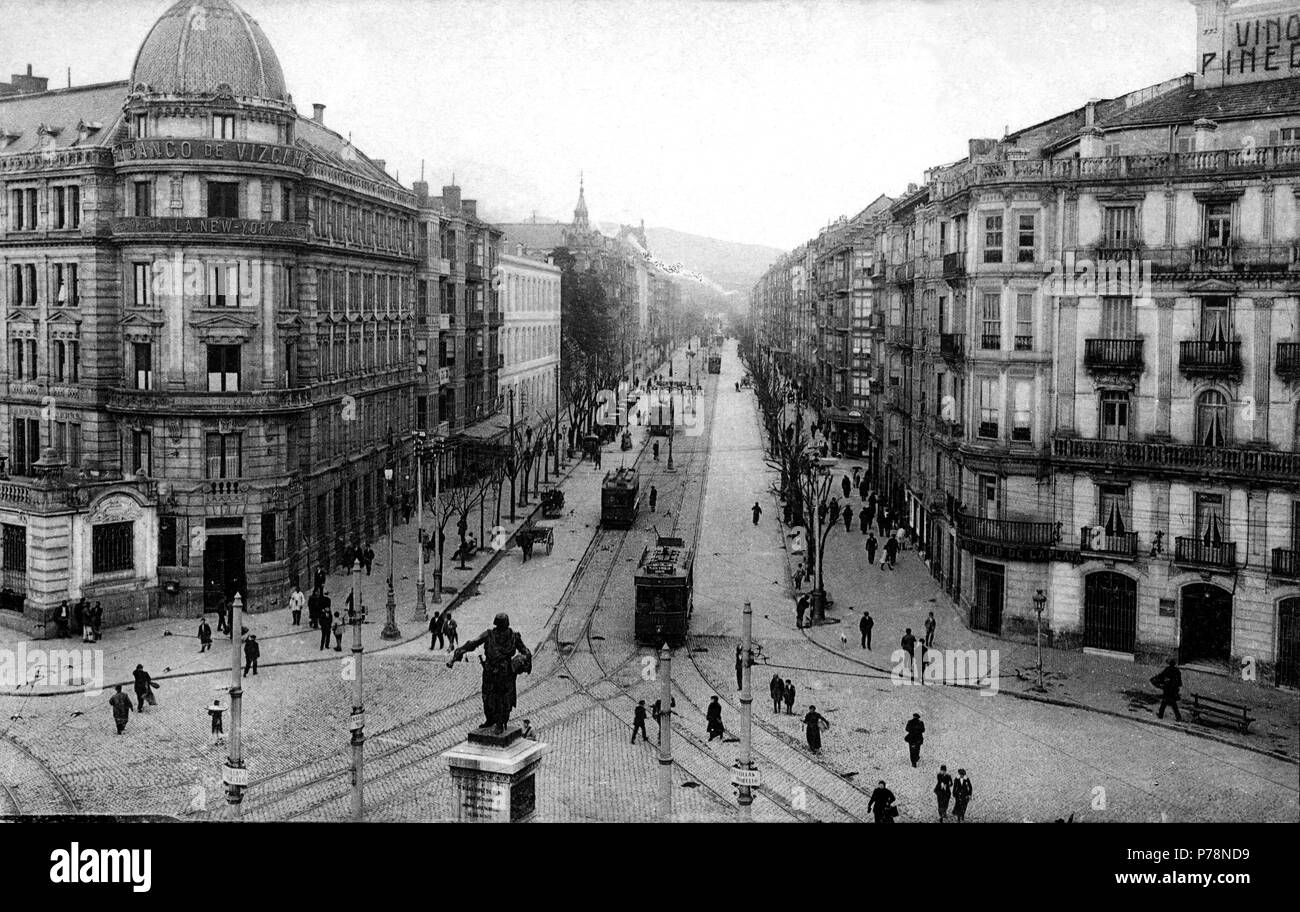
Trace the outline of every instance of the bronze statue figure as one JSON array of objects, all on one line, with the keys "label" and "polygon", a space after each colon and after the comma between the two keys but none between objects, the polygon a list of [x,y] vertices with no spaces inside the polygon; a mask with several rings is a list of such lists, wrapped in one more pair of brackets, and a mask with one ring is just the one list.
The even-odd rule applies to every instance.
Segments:
[{"label": "bronze statue figure", "polygon": [[508,615],[500,612],[494,619],[494,627],[466,642],[455,650],[447,664],[449,669],[467,653],[476,650],[480,645],[484,646],[482,689],[483,706],[486,719],[484,727],[492,727],[496,734],[503,734],[511,712],[517,703],[515,677],[522,672],[531,673],[532,655],[519,634],[510,628]]}]

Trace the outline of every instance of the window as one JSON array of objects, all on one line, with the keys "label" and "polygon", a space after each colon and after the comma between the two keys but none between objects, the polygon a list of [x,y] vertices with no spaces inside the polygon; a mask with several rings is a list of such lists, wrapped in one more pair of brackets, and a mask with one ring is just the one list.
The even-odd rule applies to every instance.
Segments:
[{"label": "window", "polygon": [[173,567],[178,565],[177,548],[177,520],[175,516],[169,515],[160,515],[158,521],[159,536],[158,553],[158,564],[162,566]]},{"label": "window", "polygon": [[277,560],[277,516],[273,511],[261,514],[261,563],[270,563]]},{"label": "window", "polygon": [[152,184],[148,181],[135,181],[133,185],[134,214],[138,217],[152,217]]},{"label": "window", "polygon": [[152,365],[152,344],[147,342],[131,343],[134,377],[134,388],[138,390],[150,390],[154,389]]},{"label": "window", "polygon": [[36,264],[13,264],[11,268],[11,302],[13,306],[35,306],[37,294],[36,271]]},{"label": "window", "polygon": [[11,442],[10,461],[13,474],[23,476],[30,475],[32,466],[40,457],[40,423],[38,419],[24,418],[14,418]]},{"label": "window", "polygon": [[137,114],[132,119],[134,137],[139,139],[148,138],[150,134],[149,124],[147,115],[141,114]]},{"label": "window", "polygon": [[284,345],[284,385],[288,388],[297,387],[298,379],[296,348],[295,343],[287,341]]},{"label": "window", "polygon": [[1028,351],[1033,349],[1033,294],[1017,294],[1015,347],[1016,351]]},{"label": "window", "polygon": [[1194,137],[1181,137],[1176,139],[1176,146],[1177,152],[1185,154],[1195,152],[1195,141]]},{"label": "window", "polygon": [[1103,155],[1106,157],[1119,157],[1120,153],[1120,143],[1108,143],[1103,145]]},{"label": "window", "polygon": [[218,139],[235,139],[235,118],[233,115],[217,114],[213,116],[213,126],[212,137]]},{"label": "window", "polygon": [[1106,390],[1101,393],[1100,404],[1100,437],[1105,440],[1124,441],[1129,440],[1129,393],[1121,391]]},{"label": "window", "polygon": [[150,430],[133,429],[130,436],[128,457],[126,461],[132,473],[148,476],[152,474],[151,469],[151,434]]},{"label": "window", "polygon": [[980,379],[979,384],[979,411],[980,421],[977,435],[982,438],[995,439],[999,438],[999,427],[1000,405],[999,401],[1000,385],[998,379]]},{"label": "window", "polygon": [[207,213],[209,217],[232,218],[239,218],[239,184],[235,182],[227,182],[209,181],[207,185],[208,189],[208,209]]},{"label": "window", "polygon": [[1233,206],[1231,202],[1221,202],[1219,203],[1206,203],[1205,208],[1205,225],[1204,242],[1207,246],[1220,247],[1230,246],[1233,238],[1232,227],[1232,210]]},{"label": "window", "polygon": [[1217,390],[1209,390],[1198,396],[1196,410],[1196,444],[1213,448],[1225,446],[1229,436],[1229,410],[1227,398]]},{"label": "window", "polygon": [[239,266],[235,264],[217,264],[209,267],[208,302],[208,307],[239,307]]},{"label": "window", "polygon": [[1132,246],[1137,239],[1136,214],[1136,207],[1130,206],[1105,207],[1103,217],[1103,245],[1122,248]]},{"label": "window", "polygon": [[1035,250],[1036,214],[1032,213],[1023,213],[1018,215],[1018,221],[1017,262],[1024,263],[1032,263],[1036,258]]},{"label": "window", "polygon": [[56,302],[62,306],[77,307],[79,302],[78,263],[58,263],[54,265],[55,273]]},{"label": "window", "polygon": [[239,478],[242,474],[242,444],[241,435],[237,433],[224,434],[218,433],[206,433],[205,438],[205,479],[222,479]]},{"label": "window", "polygon": [[1032,442],[1033,386],[1032,381],[1017,381],[1014,388],[1014,401],[1013,424],[1011,435],[1012,442]]},{"label": "window", "polygon": [[10,367],[12,380],[36,379],[37,373],[36,350],[36,341],[32,339],[17,339],[11,341],[11,360]]},{"label": "window", "polygon": [[1131,523],[1129,506],[1128,487],[1120,485],[1097,485],[1098,509],[1098,523],[1104,527],[1108,536],[1120,535],[1129,531]]},{"label": "window", "polygon": [[983,263],[1001,263],[1003,259],[1003,215],[987,215],[984,219],[984,244]]},{"label": "window", "polygon": [[55,380],[59,382],[74,383],[79,382],[79,342],[71,340],[55,340]]},{"label": "window", "polygon": [[11,225],[13,230],[35,230],[38,226],[38,220],[37,189],[13,189],[11,196]]},{"label": "window", "polygon": [[1223,543],[1224,537],[1225,513],[1223,496],[1218,494],[1196,493],[1194,501],[1195,513],[1195,535],[1206,545],[1219,545]]},{"label": "window", "polygon": [[1130,339],[1136,337],[1135,317],[1132,298],[1127,296],[1106,296],[1101,299],[1101,337],[1108,339]]},{"label": "window", "polygon": [[1270,131],[1269,145],[1288,145],[1300,143],[1300,128],[1293,127]]},{"label": "window", "polygon": [[1001,293],[985,293],[982,300],[981,319],[981,348],[985,350],[999,350],[1001,346],[1002,323],[1001,318]]},{"label": "window", "polygon": [[240,389],[239,377],[241,348],[237,345],[207,345],[208,374],[208,392],[234,392]]},{"label": "window", "polygon": [[416,421],[417,429],[422,430],[427,430],[428,424],[428,396],[419,396],[416,400]]},{"label": "window", "polygon": [[1230,339],[1230,321],[1229,300],[1225,298],[1204,298],[1201,307],[1200,336],[1202,341],[1225,343]]},{"label": "window", "polygon": [[92,527],[92,573],[97,575],[134,570],[133,552],[134,522],[124,522],[97,524]]},{"label": "window", "polygon": [[133,303],[135,307],[148,307],[150,303],[150,263],[136,262],[133,266]]},{"label": "window", "polygon": [[1001,514],[998,481],[996,476],[980,474],[978,478],[978,492],[980,512],[983,518],[994,520],[1000,519]]}]

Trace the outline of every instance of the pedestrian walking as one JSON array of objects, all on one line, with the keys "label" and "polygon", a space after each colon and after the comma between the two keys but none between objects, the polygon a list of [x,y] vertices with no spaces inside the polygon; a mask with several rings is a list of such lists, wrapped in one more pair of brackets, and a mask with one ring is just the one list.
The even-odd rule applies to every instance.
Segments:
[{"label": "pedestrian walking", "polygon": [[967,806],[973,792],[973,787],[964,770],[959,768],[957,777],[953,784],[953,812],[956,819],[959,823],[964,821]]},{"label": "pedestrian walking", "polygon": [[864,474],[858,484],[859,497],[865,502],[868,500],[869,494],[869,489],[866,476]]},{"label": "pedestrian walking", "polygon": [[458,630],[456,620],[446,612],[443,616],[443,627],[447,637],[448,648],[455,649],[458,644]]},{"label": "pedestrian walking", "polygon": [[109,701],[116,728],[116,734],[121,735],[126,727],[132,707],[131,699],[122,690],[122,685],[118,684],[115,688],[114,694],[110,697]]},{"label": "pedestrian walking", "polygon": [[98,642],[102,637],[103,615],[103,610],[101,602],[97,600],[94,604],[92,611],[92,622],[93,642]]},{"label": "pedestrian walking", "polygon": [[435,611],[429,622],[428,627],[431,637],[429,649],[433,650],[436,648],[440,649],[444,647],[444,636],[442,616],[440,612]]},{"label": "pedestrian walking", "polygon": [[844,499],[847,501],[851,497],[852,486],[849,477],[846,475],[842,477],[841,487]]},{"label": "pedestrian walking", "polygon": [[804,625],[804,616],[809,604],[809,599],[807,594],[802,594],[796,601],[795,609],[796,611],[796,629],[802,629]]},{"label": "pedestrian walking", "polygon": [[143,668],[143,664],[138,664],[133,672],[134,686],[138,704],[136,708],[136,712],[142,712],[146,701],[151,705],[156,705],[156,700],[151,692],[159,686]]},{"label": "pedestrian walking", "polygon": [[936,797],[940,822],[946,821],[948,814],[948,808],[953,789],[953,777],[947,772],[946,765],[941,765],[937,777],[936,784],[933,791]]},{"label": "pedestrian walking", "polygon": [[898,814],[895,804],[895,795],[886,788],[886,784],[882,779],[871,794],[868,805],[867,810],[873,814],[875,823],[893,823]]},{"label": "pedestrian walking", "polygon": [[751,509],[753,520],[753,524],[756,526],[759,522],[762,512],[762,510],[758,502],[756,501]]},{"label": "pedestrian walking", "polygon": [[1157,715],[1162,720],[1167,707],[1172,708],[1176,720],[1181,721],[1181,716],[1178,704],[1179,696],[1182,682],[1181,673],[1174,658],[1170,658],[1167,662],[1167,667],[1151,679],[1151,683],[1162,690],[1162,696]]},{"label": "pedestrian walking", "polygon": [[791,680],[786,678],[784,685],[783,699],[786,707],[786,714],[792,714],[792,710],[796,695],[796,689]]},{"label": "pedestrian walking", "polygon": [[73,606],[73,625],[72,632],[75,634],[82,634],[84,627],[88,604],[85,598],[81,597]]},{"label": "pedestrian walking", "polygon": [[211,735],[218,736],[215,740],[220,740],[220,736],[224,735],[223,722],[223,716],[225,708],[221,703],[220,698],[214,698],[213,704],[206,710],[210,717],[211,727]]},{"label": "pedestrian walking", "polygon": [[256,676],[258,668],[258,660],[260,657],[260,646],[255,635],[250,635],[244,644],[245,664],[243,675],[247,677],[251,667],[252,675]]},{"label": "pedestrian walking", "polygon": [[853,513],[852,509],[847,504],[843,510],[843,521],[844,519],[846,533],[852,531]]},{"label": "pedestrian walking", "polygon": [[925,727],[918,713],[914,713],[912,719],[908,721],[905,727],[905,740],[909,747],[909,757],[913,768],[917,766],[920,755],[920,750],[924,740]]},{"label": "pedestrian walking", "polygon": [[927,648],[933,645],[934,636],[937,624],[933,611],[930,611],[924,623],[925,635],[924,644]]},{"label": "pedestrian walking", "polygon": [[831,526],[835,526],[838,522],[840,514],[840,505],[838,499],[832,497],[829,506],[828,511],[829,521]]},{"label": "pedestrian walking", "polygon": [[852,470],[852,486],[856,489],[861,484],[862,476],[861,477],[862,469],[858,466],[854,466]]},{"label": "pedestrian walking", "polygon": [[708,741],[723,737],[725,730],[722,720],[722,708],[718,698],[715,694],[711,700],[706,712]]},{"label": "pedestrian walking", "polygon": [[71,614],[67,599],[61,601],[59,608],[57,610],[55,618],[58,630],[58,636],[65,639],[69,634],[69,627],[71,618]]},{"label": "pedestrian walking", "polygon": [[295,584],[289,599],[289,607],[291,611],[291,626],[299,626],[301,622],[301,616],[303,607],[306,601],[305,597],[299,586]]},{"label": "pedestrian walking", "polygon": [[222,634],[227,632],[229,628],[228,619],[228,604],[224,598],[218,604],[217,608],[218,614],[218,622],[217,633]]},{"label": "pedestrian walking", "polygon": [[830,725],[829,721],[817,711],[815,705],[810,705],[803,721],[805,728],[806,740],[810,750],[815,753],[819,752],[821,747],[821,734],[824,729],[829,729]]},{"label": "pedestrian walking", "polygon": [[200,644],[200,653],[211,650],[212,641],[212,631],[205,617],[201,617],[200,624],[198,630],[198,637]]},{"label": "pedestrian walking", "polygon": [[917,641],[910,628],[906,628],[904,636],[900,639],[900,644],[906,655],[906,664],[911,673],[913,680],[915,680],[915,671],[914,654]]},{"label": "pedestrian walking", "polygon": [[317,630],[320,614],[320,599],[322,594],[320,589],[313,589],[313,593],[307,600],[310,627]]},{"label": "pedestrian walking", "polygon": [[736,646],[735,663],[735,669],[737,690],[741,690],[743,686],[743,679],[744,659],[742,646]]},{"label": "pedestrian walking", "polygon": [[371,546],[368,543],[362,555],[365,569],[367,577],[371,575],[372,567],[375,556],[375,552]]},{"label": "pedestrian walking", "polygon": [[891,536],[885,539],[884,549],[885,553],[885,559],[881,565],[882,571],[887,564],[891,571],[896,570],[896,563],[898,548],[898,542],[895,537]]},{"label": "pedestrian walking", "polygon": [[889,521],[886,510],[883,507],[877,510],[877,522],[879,531],[882,538],[888,535],[889,525]]},{"label": "pedestrian walking", "polygon": [[644,741],[649,741],[646,729],[647,710],[644,700],[640,700],[634,710],[633,730],[632,732],[631,743],[635,744],[637,732],[640,732]]},{"label": "pedestrian walking", "polygon": [[868,531],[868,537],[865,546],[866,551],[870,565],[874,565],[878,546],[878,541],[874,535]]},{"label": "pedestrian walking", "polygon": [[774,674],[769,684],[770,695],[773,702],[773,712],[779,714],[784,696],[785,687],[784,682],[779,674]]},{"label": "pedestrian walking", "polygon": [[335,641],[334,651],[342,651],[341,643],[345,630],[345,623],[339,612],[335,612],[333,616],[333,633]]},{"label": "pedestrian walking", "polygon": [[793,575],[793,580],[796,591],[800,591],[805,574],[804,568],[802,562],[796,565]]},{"label": "pedestrian walking", "polygon": [[327,580],[328,575],[323,565],[318,565],[315,571],[314,580],[314,588],[318,591],[322,591]]},{"label": "pedestrian walking", "polygon": [[655,441],[652,446],[652,453],[654,462],[659,460],[659,442]]},{"label": "pedestrian walking", "polygon": [[649,506],[652,513],[656,512],[657,502],[657,489],[653,484],[650,489],[649,498]]},{"label": "pedestrian walking", "polygon": [[326,650],[330,648],[330,642],[332,630],[332,621],[330,613],[323,608],[319,618],[320,639],[318,651]]},{"label": "pedestrian walking", "polygon": [[865,610],[859,622],[861,648],[871,649],[871,640],[874,621],[869,612]]},{"label": "pedestrian walking", "polygon": [[871,517],[868,509],[864,506],[859,511],[858,519],[861,532],[864,536],[870,534],[870,525]]}]

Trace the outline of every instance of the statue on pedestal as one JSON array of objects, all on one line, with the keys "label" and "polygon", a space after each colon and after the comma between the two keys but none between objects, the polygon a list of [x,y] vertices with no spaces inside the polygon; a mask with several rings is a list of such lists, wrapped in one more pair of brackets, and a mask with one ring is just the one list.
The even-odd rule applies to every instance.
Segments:
[{"label": "statue on pedestal", "polygon": [[520,672],[531,673],[532,655],[519,634],[510,628],[508,614],[498,613],[494,619],[494,626],[456,649],[446,665],[449,669],[467,653],[475,650],[480,646],[484,646],[482,689],[482,699],[486,720],[483,727],[492,729],[494,734],[503,734],[517,699],[515,679]]}]

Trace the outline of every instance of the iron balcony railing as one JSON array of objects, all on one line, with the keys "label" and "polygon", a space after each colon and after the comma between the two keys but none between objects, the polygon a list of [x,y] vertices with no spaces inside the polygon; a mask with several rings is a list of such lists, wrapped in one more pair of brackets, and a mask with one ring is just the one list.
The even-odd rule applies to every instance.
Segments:
[{"label": "iron balcony railing", "polygon": [[959,361],[965,358],[965,335],[957,333],[940,333],[940,352],[942,357],[951,361]]},{"label": "iron balcony railing", "polygon": [[981,350],[1001,350],[1001,336],[994,334],[982,334],[980,337],[980,346]]},{"label": "iron balcony railing", "polygon": [[1085,339],[1085,365],[1090,368],[1140,370],[1144,365],[1144,340],[1136,338],[1109,338],[1105,339]]},{"label": "iron balcony railing", "polygon": [[1136,532],[1107,532],[1104,528],[1095,526],[1083,526],[1080,533],[1080,550],[1085,553],[1124,557],[1133,557],[1137,555],[1138,537]]},{"label": "iron balcony railing", "polygon": [[1208,471],[1217,471],[1237,476],[1292,483],[1300,474],[1300,452],[1293,452],[1231,447],[1212,447],[1172,443],[1104,440],[1089,438],[1055,437],[1052,442],[1054,460],[1064,465],[1095,468],[1108,468],[1119,471],[1146,471],[1156,474],[1181,475],[1201,475]]},{"label": "iron balcony railing", "polygon": [[962,547],[972,553],[1008,559],[1033,560],[1050,560],[1060,537],[1060,523],[1053,521],[1029,521],[988,519],[961,514],[958,518],[958,528]]},{"label": "iron balcony railing", "polygon": [[1271,567],[1273,575],[1293,579],[1300,579],[1300,550],[1292,549],[1277,548],[1272,550],[1272,558]]},{"label": "iron balcony railing", "polygon": [[1241,351],[1241,342],[1235,341],[1192,340],[1180,342],[1179,363],[1180,369],[1187,374],[1218,376],[1239,374],[1242,370]]},{"label": "iron balcony railing", "polygon": [[1291,380],[1300,379],[1300,343],[1294,342],[1279,342],[1277,346],[1275,368],[1278,375],[1284,379]]},{"label": "iron balcony railing", "polygon": [[942,261],[942,277],[946,279],[959,278],[966,274],[966,250],[944,253]]},{"label": "iron balcony railing", "polygon": [[1215,568],[1232,569],[1236,567],[1236,544],[1232,542],[1223,542],[1207,541],[1201,537],[1176,537],[1175,550],[1175,563]]}]

